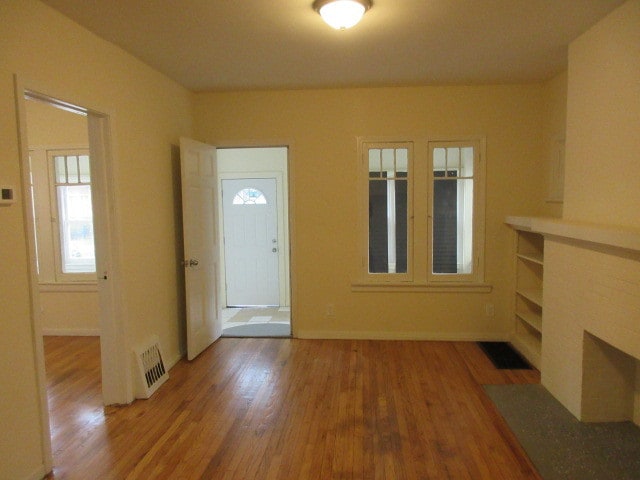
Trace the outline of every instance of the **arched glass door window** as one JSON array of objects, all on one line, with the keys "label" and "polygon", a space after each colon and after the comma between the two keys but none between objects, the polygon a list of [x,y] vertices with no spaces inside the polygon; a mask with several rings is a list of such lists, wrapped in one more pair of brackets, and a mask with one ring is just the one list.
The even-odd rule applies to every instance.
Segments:
[{"label": "arched glass door window", "polygon": [[262,205],[267,204],[266,198],[260,190],[252,188],[244,188],[235,194],[233,201],[233,205]]}]

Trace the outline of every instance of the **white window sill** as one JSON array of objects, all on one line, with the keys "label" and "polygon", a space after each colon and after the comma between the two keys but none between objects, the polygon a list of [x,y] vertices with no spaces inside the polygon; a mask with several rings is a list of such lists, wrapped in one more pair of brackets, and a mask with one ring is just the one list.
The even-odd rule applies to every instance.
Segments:
[{"label": "white window sill", "polygon": [[455,282],[427,283],[422,284],[418,283],[394,283],[390,282],[382,283],[366,283],[351,283],[351,292],[401,292],[444,293],[456,292],[465,293],[488,293],[492,291],[492,285],[484,283],[459,283]]},{"label": "white window sill", "polygon": [[39,283],[39,292],[47,292],[51,293],[56,292],[97,292],[98,290],[96,280],[91,282],[87,282],[43,283]]}]

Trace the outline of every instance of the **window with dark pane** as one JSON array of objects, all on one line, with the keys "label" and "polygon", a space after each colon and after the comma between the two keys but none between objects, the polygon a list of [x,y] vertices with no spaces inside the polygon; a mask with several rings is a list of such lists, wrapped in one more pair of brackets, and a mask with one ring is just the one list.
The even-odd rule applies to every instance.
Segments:
[{"label": "window with dark pane", "polygon": [[407,234],[408,188],[408,148],[370,148],[368,152],[369,176],[369,273],[407,273],[407,249],[408,238]]},{"label": "window with dark pane", "polygon": [[432,150],[433,173],[432,208],[432,274],[470,274],[473,270],[473,206],[474,148],[470,146],[454,146],[450,147],[437,147]]},{"label": "window with dark pane", "polygon": [[455,181],[446,181],[445,171],[434,171],[433,198],[433,273],[457,273],[457,185]]}]

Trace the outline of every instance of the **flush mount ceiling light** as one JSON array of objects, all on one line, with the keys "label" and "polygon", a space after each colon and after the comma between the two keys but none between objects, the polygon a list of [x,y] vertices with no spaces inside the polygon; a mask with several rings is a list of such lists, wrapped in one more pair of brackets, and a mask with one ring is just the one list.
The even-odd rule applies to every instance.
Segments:
[{"label": "flush mount ceiling light", "polygon": [[319,13],[325,22],[335,29],[345,30],[354,26],[362,19],[364,14],[372,5],[371,0],[315,0],[312,7]]}]

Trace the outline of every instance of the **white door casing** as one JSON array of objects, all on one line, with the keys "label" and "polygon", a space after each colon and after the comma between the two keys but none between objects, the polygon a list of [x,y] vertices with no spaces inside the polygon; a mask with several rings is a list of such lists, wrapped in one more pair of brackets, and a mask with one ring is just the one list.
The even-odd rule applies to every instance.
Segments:
[{"label": "white door casing", "polygon": [[[223,216],[227,306],[250,306],[279,305],[280,297],[279,265],[280,245],[278,234],[277,182],[275,178],[222,179]],[[241,198],[243,192],[252,192],[256,198]]]},{"label": "white door casing", "polygon": [[186,307],[187,359],[192,360],[222,335],[221,306],[219,301],[218,284],[218,275],[219,269],[216,209],[217,189],[216,148],[187,138],[180,138],[180,147],[182,190],[182,197]]}]

